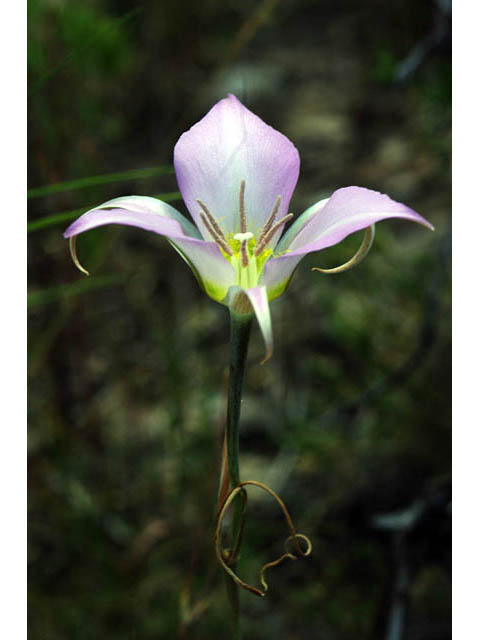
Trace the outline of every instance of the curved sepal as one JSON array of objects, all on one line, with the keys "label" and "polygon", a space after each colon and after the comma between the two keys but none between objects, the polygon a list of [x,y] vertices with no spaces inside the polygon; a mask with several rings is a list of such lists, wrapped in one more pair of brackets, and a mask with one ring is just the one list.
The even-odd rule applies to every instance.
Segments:
[{"label": "curved sepal", "polygon": [[228,305],[231,313],[238,315],[251,315],[255,314],[265,343],[265,356],[261,364],[263,364],[269,360],[273,353],[273,335],[270,311],[266,286],[261,286],[245,289],[238,286],[233,286],[229,288],[228,297]]}]

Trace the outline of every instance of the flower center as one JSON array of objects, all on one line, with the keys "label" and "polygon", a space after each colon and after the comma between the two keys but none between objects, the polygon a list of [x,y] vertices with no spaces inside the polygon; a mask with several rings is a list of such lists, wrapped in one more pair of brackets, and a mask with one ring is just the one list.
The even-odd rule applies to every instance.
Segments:
[{"label": "flower center", "polygon": [[245,288],[257,286],[265,263],[271,256],[274,251],[268,246],[275,234],[282,225],[293,217],[292,212],[276,221],[276,217],[281,201],[281,196],[277,197],[271,212],[265,224],[260,230],[257,238],[254,233],[247,231],[247,218],[245,206],[245,193],[246,183],[243,179],[240,186],[239,201],[239,219],[240,233],[225,233],[206,205],[200,200],[196,200],[201,208],[200,217],[209,234],[219,247],[223,255],[234,267],[237,277],[237,284]]}]

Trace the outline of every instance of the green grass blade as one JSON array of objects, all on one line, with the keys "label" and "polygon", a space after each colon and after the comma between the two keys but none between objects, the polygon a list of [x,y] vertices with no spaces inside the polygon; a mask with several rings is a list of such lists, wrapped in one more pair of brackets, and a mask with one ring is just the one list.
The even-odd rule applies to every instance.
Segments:
[{"label": "green grass blade", "polygon": [[143,179],[174,173],[174,169],[172,165],[166,165],[157,167],[140,169],[135,169],[127,171],[87,177],[40,187],[32,188],[27,191],[27,198],[31,198],[42,197],[67,191],[76,190],[89,187],[130,180]]},{"label": "green grass blade", "polygon": [[[88,206],[54,214],[27,223],[27,232],[32,232],[67,222],[76,218],[86,211],[90,208]],[[153,196],[165,202],[171,202],[180,200],[181,196],[180,192],[168,192]]]},{"label": "green grass blade", "polygon": [[32,309],[37,307],[60,299],[64,299],[68,298],[97,289],[103,288],[113,284],[117,284],[122,281],[123,276],[118,275],[108,276],[83,278],[73,283],[60,285],[36,291],[30,292],[27,297],[27,308]]}]

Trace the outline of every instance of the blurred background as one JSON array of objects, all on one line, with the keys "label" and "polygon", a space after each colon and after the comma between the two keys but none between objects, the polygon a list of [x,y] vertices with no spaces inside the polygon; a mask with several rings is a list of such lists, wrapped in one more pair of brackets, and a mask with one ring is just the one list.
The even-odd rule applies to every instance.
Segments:
[{"label": "blurred background", "polygon": [[[270,592],[265,599],[242,593],[245,638],[430,640],[450,639],[450,5],[448,0],[367,0],[226,0],[139,2],[114,0],[29,0],[29,598],[31,640],[229,638],[228,605],[212,542],[228,358],[228,313],[202,293],[188,267],[161,237],[131,228],[105,227],[84,235],[78,243],[80,258],[93,275],[87,279],[74,268],[61,232],[89,206],[123,194],[159,195],[184,212],[172,167],[172,148],[178,137],[229,91],[296,144],[302,160],[300,179],[290,207],[296,214],[341,186],[358,185],[380,190],[420,212],[436,226],[435,232],[396,220],[380,223],[372,253],[357,269],[334,277],[310,271],[311,266],[333,267],[349,258],[359,246],[360,235],[302,261],[286,294],[272,305],[276,349],[273,359],[261,368],[262,344],[256,324],[252,336],[241,426],[241,476],[270,484],[288,504],[298,529],[313,540],[312,558],[270,570]],[[262,564],[280,555],[287,532],[276,504],[252,489],[240,574],[255,584]]]}]

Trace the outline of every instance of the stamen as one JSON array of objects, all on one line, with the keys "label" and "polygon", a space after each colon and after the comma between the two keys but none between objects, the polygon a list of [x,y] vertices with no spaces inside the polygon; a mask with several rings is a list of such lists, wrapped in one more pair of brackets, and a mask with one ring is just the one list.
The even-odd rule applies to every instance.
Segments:
[{"label": "stamen", "polygon": [[362,242],[359,248],[353,257],[345,263],[337,267],[328,269],[316,268],[312,268],[313,271],[317,271],[328,274],[340,273],[349,270],[361,262],[367,255],[373,243],[375,232],[375,225],[371,225],[370,227],[366,228]]},{"label": "stamen", "polygon": [[197,200],[197,202],[203,210],[210,223],[211,227],[215,230],[217,236],[221,238],[225,243],[227,242],[224,234],[217,222],[205,204],[201,200]]},{"label": "stamen", "polygon": [[240,220],[240,229],[241,233],[245,233],[247,230],[246,214],[245,205],[245,189],[246,183],[243,179],[240,186],[239,204]]},{"label": "stamen", "polygon": [[227,255],[232,256],[233,252],[220,230],[220,235],[217,231],[212,225],[209,219],[201,211],[200,216],[202,221],[213,238],[216,243],[224,250]]},{"label": "stamen", "polygon": [[264,235],[261,241],[257,245],[254,250],[255,258],[263,251],[265,247],[270,241],[275,233],[281,226],[292,218],[293,218],[294,213],[289,213],[274,224],[271,228],[268,233]]},{"label": "stamen", "polygon": [[77,268],[83,273],[88,276],[90,275],[88,271],[81,265],[78,259],[76,251],[76,236],[73,236],[69,238],[69,247],[71,256],[74,263]]},{"label": "stamen", "polygon": [[258,240],[258,244],[260,244],[265,236],[270,230],[273,224],[280,205],[281,200],[281,196],[278,196],[275,202],[274,206],[270,215],[266,223],[262,229]]}]

